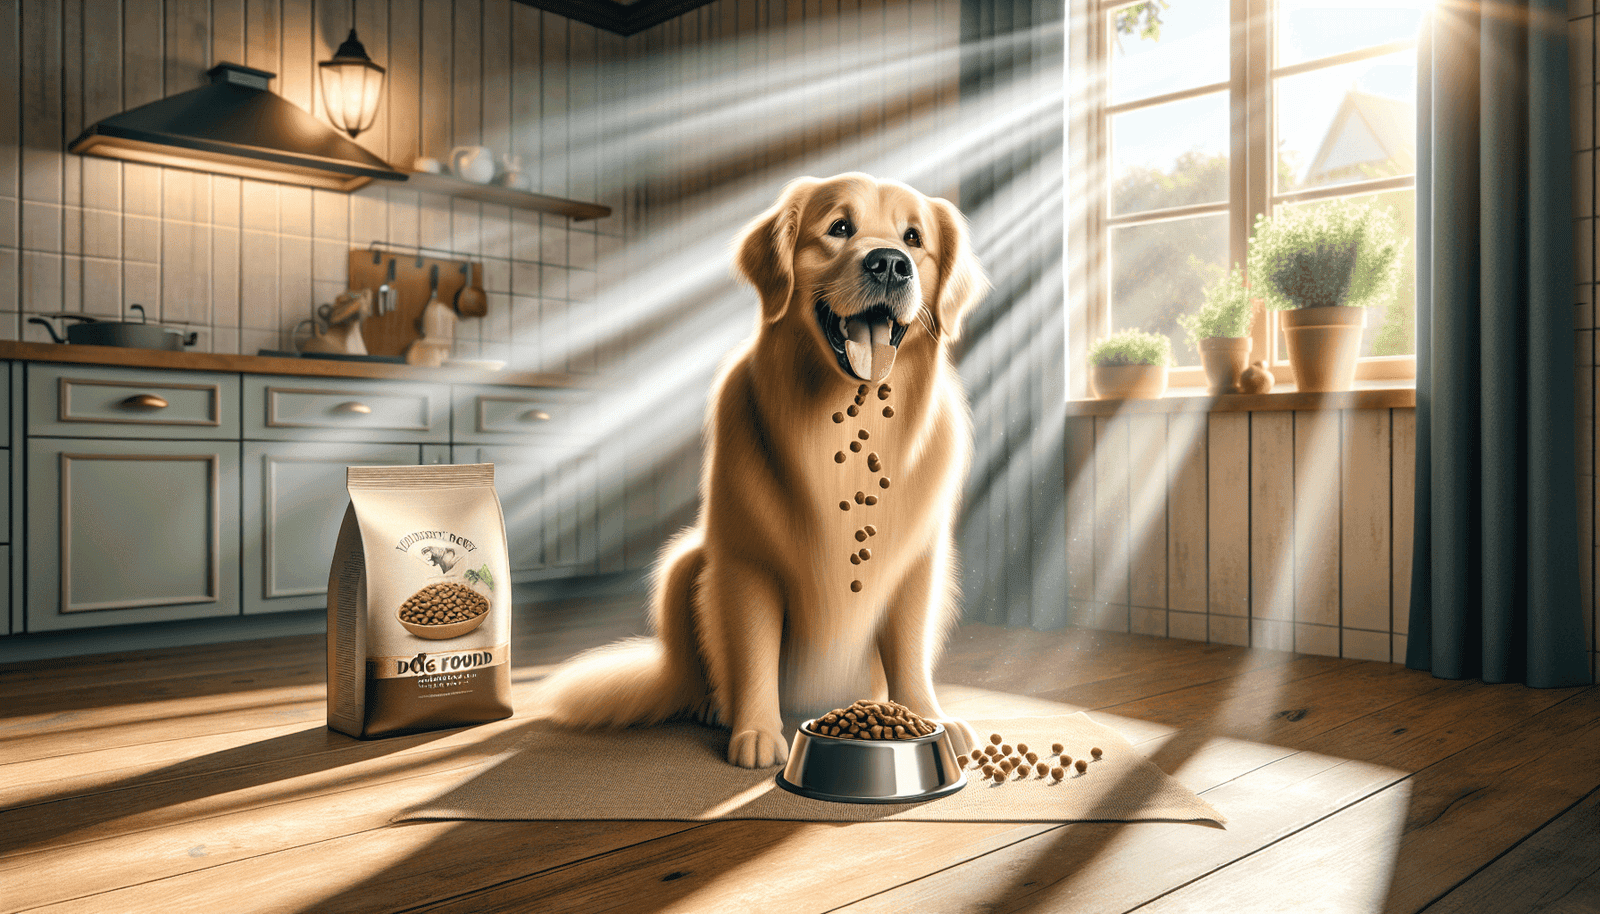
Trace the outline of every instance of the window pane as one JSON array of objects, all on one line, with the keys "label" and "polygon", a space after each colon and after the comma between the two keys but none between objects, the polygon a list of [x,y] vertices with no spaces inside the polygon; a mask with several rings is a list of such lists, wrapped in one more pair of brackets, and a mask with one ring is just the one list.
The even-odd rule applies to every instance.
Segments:
[{"label": "window pane", "polygon": [[1111,212],[1116,215],[1190,204],[1223,202],[1227,200],[1229,132],[1228,99],[1224,92],[1119,114],[1111,118],[1113,186]]},{"label": "window pane", "polygon": [[[1407,189],[1372,195],[1355,196],[1348,199],[1371,200],[1389,211],[1402,238],[1406,240],[1399,280],[1394,294],[1384,302],[1368,306],[1360,357],[1414,355],[1416,351],[1415,300],[1416,278],[1415,233],[1416,219],[1414,190]],[[1280,329],[1277,348],[1280,361],[1287,361],[1286,343]],[[1325,204],[1328,200],[1296,205],[1312,207]]]},{"label": "window pane", "polygon": [[1172,340],[1175,364],[1182,366],[1199,365],[1198,352],[1188,343],[1177,317],[1200,308],[1203,289],[1223,276],[1228,259],[1229,237],[1227,216],[1215,215],[1116,228],[1111,231],[1111,324],[1114,329],[1136,328],[1167,336]]},{"label": "window pane", "polygon": [[[1108,13],[1107,30],[1111,43],[1111,104],[1115,104],[1228,80],[1229,73],[1229,3],[1225,0],[1183,0],[1165,6],[1158,0],[1150,0]],[[1142,36],[1154,22],[1159,38]]]},{"label": "window pane", "polygon": [[1389,3],[1375,3],[1370,0],[1278,0],[1278,66],[1284,66],[1368,47],[1417,37],[1426,3],[1421,0],[1405,0]]},{"label": "window pane", "polygon": [[1416,113],[1415,100],[1416,61],[1414,52],[1409,51],[1339,66],[1326,68],[1276,80],[1275,106],[1279,146],[1278,192],[1282,192],[1372,178],[1413,173],[1415,166]]}]

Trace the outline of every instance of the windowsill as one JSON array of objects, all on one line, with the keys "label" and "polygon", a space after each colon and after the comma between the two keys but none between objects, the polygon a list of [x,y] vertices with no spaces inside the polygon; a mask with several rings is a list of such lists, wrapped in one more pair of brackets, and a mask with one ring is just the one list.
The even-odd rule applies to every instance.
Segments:
[{"label": "windowsill", "polygon": [[1330,393],[1298,392],[1290,385],[1280,385],[1269,394],[1240,394],[1209,396],[1203,387],[1170,388],[1162,398],[1153,400],[1125,399],[1081,399],[1067,401],[1067,416],[1107,416],[1121,414],[1162,413],[1193,413],[1357,409],[1415,408],[1415,382],[1408,380],[1357,381],[1355,390]]}]

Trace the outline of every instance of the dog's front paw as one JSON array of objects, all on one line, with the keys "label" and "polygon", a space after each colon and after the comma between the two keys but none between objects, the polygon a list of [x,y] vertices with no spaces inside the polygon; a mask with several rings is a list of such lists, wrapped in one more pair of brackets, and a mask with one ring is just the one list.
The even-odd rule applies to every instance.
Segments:
[{"label": "dog's front paw", "polygon": [[955,718],[933,718],[934,721],[942,725],[949,734],[954,752],[958,755],[967,755],[979,743],[976,733],[970,725],[963,720]]},{"label": "dog's front paw", "polygon": [[788,757],[788,747],[780,733],[761,729],[747,729],[734,734],[729,742],[728,762],[746,768],[768,767],[786,762]]}]

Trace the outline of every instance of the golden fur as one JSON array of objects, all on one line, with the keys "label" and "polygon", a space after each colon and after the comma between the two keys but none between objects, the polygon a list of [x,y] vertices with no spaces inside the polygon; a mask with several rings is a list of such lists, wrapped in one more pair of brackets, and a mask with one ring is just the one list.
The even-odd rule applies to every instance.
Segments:
[{"label": "golden fur", "polygon": [[[973,745],[971,727],[944,714],[933,691],[932,668],[956,614],[953,526],[971,452],[971,425],[962,385],[947,353],[966,315],[988,288],[956,208],[898,183],[847,173],[825,180],[801,178],[788,185],[775,205],[748,225],[738,244],[737,267],[761,297],[761,319],[755,335],[725,360],[710,396],[699,521],[668,544],[656,569],[650,610],[656,637],[623,642],[583,654],[552,673],[540,690],[541,714],[559,722],[587,726],[651,723],[686,714],[732,729],[727,759],[746,768],[778,764],[788,757],[782,720],[846,705],[861,697],[892,698],[949,728],[959,753]],[[856,403],[863,382],[821,327],[827,320],[867,337],[862,327],[906,327],[891,369],[886,400],[870,382],[856,416],[833,420]],[[895,250],[909,258],[913,274],[895,286],[875,286],[866,264],[896,264]],[[857,492],[879,499],[876,505],[857,503]],[[872,453],[882,462],[878,473],[866,468]]]}]

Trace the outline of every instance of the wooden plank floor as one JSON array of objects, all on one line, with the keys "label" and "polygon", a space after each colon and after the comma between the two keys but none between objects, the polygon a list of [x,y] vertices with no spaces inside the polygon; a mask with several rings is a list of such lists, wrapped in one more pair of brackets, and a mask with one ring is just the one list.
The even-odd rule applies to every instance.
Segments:
[{"label": "wooden plank floor", "polygon": [[[1030,824],[721,822],[388,823],[397,811],[442,791],[509,744],[516,721],[363,743],[324,730],[322,639],[291,638],[14,665],[0,670],[0,912],[556,912],[1069,911],[1600,912],[1600,688],[1541,690],[1440,680],[1399,666],[1087,631],[1034,632],[971,624],[954,633],[939,675],[947,706],[972,718],[1086,709],[1228,815],[1228,827],[1165,823]],[[518,608],[515,689],[523,694],[548,665],[582,648],[641,630],[639,599],[590,595]]]}]

